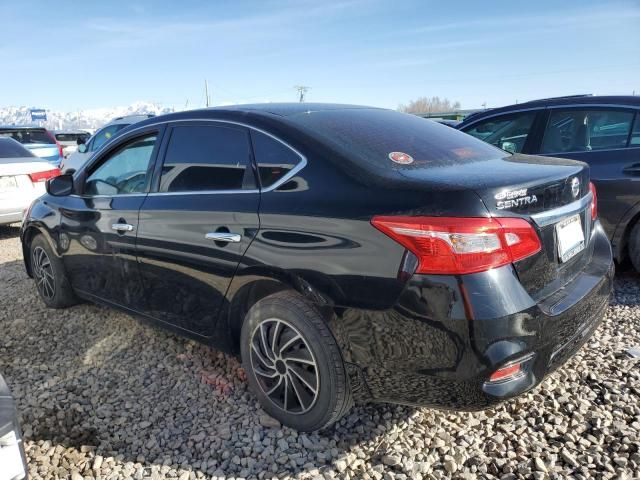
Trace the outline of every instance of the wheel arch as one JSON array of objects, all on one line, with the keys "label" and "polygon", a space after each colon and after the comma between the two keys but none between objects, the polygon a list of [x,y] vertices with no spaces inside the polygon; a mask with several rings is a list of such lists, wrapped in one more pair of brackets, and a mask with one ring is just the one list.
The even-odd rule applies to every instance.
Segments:
[{"label": "wheel arch", "polygon": [[30,249],[31,243],[36,236],[40,234],[44,237],[49,244],[53,252],[58,255],[56,244],[47,229],[37,224],[30,224],[23,228],[21,235],[21,240],[23,256],[23,259],[28,276],[33,277],[31,266]]},{"label": "wheel arch", "polygon": [[619,263],[625,260],[628,256],[628,246],[630,234],[634,227],[640,220],[640,202],[638,202],[625,213],[615,229],[612,241],[614,248],[614,256]]},{"label": "wheel arch", "polygon": [[235,276],[227,294],[228,306],[227,314],[223,317],[225,325],[223,327],[229,336],[230,348],[234,353],[239,353],[240,335],[247,312],[259,301],[268,296],[278,292],[290,290],[295,292],[315,306],[328,324],[333,315],[336,301],[335,295],[339,296],[338,287],[327,277],[310,272],[306,275],[302,272],[289,272],[284,270],[257,268],[250,268]]}]

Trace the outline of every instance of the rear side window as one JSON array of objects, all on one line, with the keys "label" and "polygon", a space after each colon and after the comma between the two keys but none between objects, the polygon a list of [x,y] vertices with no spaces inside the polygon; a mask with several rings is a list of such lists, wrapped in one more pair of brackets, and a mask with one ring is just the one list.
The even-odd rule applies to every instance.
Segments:
[{"label": "rear side window", "polygon": [[55,144],[53,137],[44,129],[16,129],[14,130],[4,130],[0,131],[0,137],[9,137],[23,144]]},{"label": "rear side window", "polygon": [[592,110],[572,109],[561,111],[553,111],[550,116],[545,131],[541,149],[541,153],[560,153],[592,151],[621,148],[626,148],[633,119],[633,113],[624,111],[608,110]]},{"label": "rear side window", "polygon": [[302,159],[298,154],[281,142],[267,135],[257,131],[251,131],[252,142],[262,188],[268,188],[277,182],[296,166]]},{"label": "rear side window", "polygon": [[0,138],[0,163],[3,163],[3,159],[23,158],[26,157],[32,159],[34,161],[40,159],[31,152],[19,143],[10,138]]},{"label": "rear side window", "polygon": [[166,153],[160,181],[160,192],[184,192],[238,190],[255,188],[255,181],[251,165],[249,135],[245,129],[232,127],[208,125],[173,126]]},{"label": "rear side window", "polygon": [[475,124],[469,129],[463,130],[467,133],[477,138],[509,152],[514,153],[518,153],[522,151],[531,129],[536,113],[534,112],[523,112],[519,113],[501,116],[488,119]]}]

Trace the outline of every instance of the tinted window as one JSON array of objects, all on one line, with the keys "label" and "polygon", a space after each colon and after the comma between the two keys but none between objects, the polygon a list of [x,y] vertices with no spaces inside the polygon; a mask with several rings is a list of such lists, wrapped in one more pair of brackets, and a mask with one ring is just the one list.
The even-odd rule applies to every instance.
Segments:
[{"label": "tinted window", "polygon": [[613,110],[581,110],[574,109],[563,111],[552,111],[544,135],[541,153],[557,153],[591,151],[626,147],[633,117],[633,113]]},{"label": "tinted window", "polygon": [[[432,168],[450,165],[458,165],[479,161],[504,157],[505,153],[487,144],[449,127],[416,116],[383,109],[355,108],[346,108],[337,110],[312,111],[287,117],[288,121],[294,122],[296,126],[312,138],[320,140],[328,147],[339,155],[332,158],[349,170],[351,164],[385,177],[390,170]],[[403,159],[395,162],[390,159],[392,152]],[[344,165],[344,159],[350,163]]]},{"label": "tinted window", "polygon": [[630,142],[630,146],[640,146],[640,114],[637,113],[636,116],[634,126],[631,137]]},{"label": "tinted window", "polygon": [[45,129],[18,129],[12,130],[6,129],[8,130],[0,130],[0,137],[10,137],[23,144],[55,144],[54,140]]},{"label": "tinted window", "polygon": [[521,113],[491,118],[475,124],[469,129],[463,130],[467,133],[475,137],[504,150],[514,153],[518,153],[522,151],[531,128],[536,114],[535,112],[525,112]]},{"label": "tinted window", "polygon": [[106,160],[90,173],[85,185],[85,193],[91,195],[109,195],[139,193],[146,191],[149,164],[156,141],[156,135],[152,135],[136,139],[108,156]]},{"label": "tinted window", "polygon": [[89,138],[89,134],[77,133],[59,133],[55,135],[56,139],[61,142],[76,142],[79,138],[84,139],[85,141]]},{"label": "tinted window", "polygon": [[[19,158],[28,157],[33,160],[39,159],[35,155],[16,141],[10,138],[0,138],[0,159],[9,158]],[[0,160],[0,164],[2,161]]]},{"label": "tinted window", "polygon": [[285,175],[296,165],[301,161],[301,157],[288,147],[279,141],[265,134],[253,130],[251,133],[254,151],[259,173],[261,185],[264,188],[271,186]]},{"label": "tinted window", "polygon": [[105,127],[96,133],[94,137],[91,145],[89,149],[90,152],[96,151],[100,148],[112,138],[116,133],[124,128],[129,125],[123,124],[118,124]]},{"label": "tinted window", "polygon": [[160,188],[160,192],[205,191],[248,189],[255,188],[254,176],[250,164],[250,154],[248,134],[244,129],[208,125],[204,126],[181,126],[173,127],[162,170]]}]

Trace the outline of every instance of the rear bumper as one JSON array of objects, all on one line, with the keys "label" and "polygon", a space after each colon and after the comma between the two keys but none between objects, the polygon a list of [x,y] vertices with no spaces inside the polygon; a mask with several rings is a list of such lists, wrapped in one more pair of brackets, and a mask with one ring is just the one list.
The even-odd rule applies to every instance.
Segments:
[{"label": "rear bumper", "polygon": [[[513,268],[508,266],[479,274],[455,277],[414,275],[395,308],[383,311],[346,310],[336,322],[334,329],[346,360],[356,398],[378,401],[464,410],[482,409],[531,389],[542,381],[544,377],[569,359],[588,339],[600,323],[608,304],[613,282],[614,268],[610,245],[600,225],[596,224],[592,237],[594,244],[592,259],[580,273],[560,291],[536,303],[523,289]],[[521,374],[503,382],[489,382],[490,374],[514,362],[522,362]]]}]

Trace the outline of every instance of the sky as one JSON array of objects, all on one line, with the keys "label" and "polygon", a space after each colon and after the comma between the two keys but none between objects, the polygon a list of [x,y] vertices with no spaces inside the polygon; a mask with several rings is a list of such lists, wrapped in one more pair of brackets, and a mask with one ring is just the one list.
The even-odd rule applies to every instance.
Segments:
[{"label": "sky", "polygon": [[298,100],[294,85],[308,85],[307,101],[361,104],[392,108],[421,96],[438,96],[461,102],[462,108],[492,107],[539,98],[573,94],[640,94],[640,0],[488,1],[377,0],[149,1],[45,1],[0,2],[0,106],[31,106],[65,111],[123,105],[139,101],[151,101],[178,108],[204,106],[204,79],[208,80],[212,105]]}]

